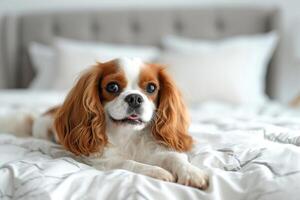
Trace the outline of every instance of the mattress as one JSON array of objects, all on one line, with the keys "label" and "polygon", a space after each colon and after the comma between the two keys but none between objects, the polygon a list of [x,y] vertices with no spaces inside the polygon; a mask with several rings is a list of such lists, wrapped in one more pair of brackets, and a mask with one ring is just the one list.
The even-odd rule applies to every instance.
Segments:
[{"label": "mattress", "polygon": [[[192,152],[188,153],[189,159],[192,164],[208,172],[210,179],[210,187],[204,191],[181,185],[162,181],[123,170],[99,171],[84,163],[80,157],[76,157],[63,149],[59,145],[46,141],[33,138],[20,138],[6,132],[0,133],[0,199],[137,199],[225,199],[299,199],[300,191],[300,111],[292,110],[274,102],[269,102],[262,105],[240,106],[217,102],[206,102],[190,108],[192,123],[190,127],[190,132],[197,141]],[[0,114],[5,117],[7,113],[34,109],[38,112],[43,112],[46,108],[59,103],[64,97],[64,93],[21,93],[17,92],[5,93],[0,93]]]}]

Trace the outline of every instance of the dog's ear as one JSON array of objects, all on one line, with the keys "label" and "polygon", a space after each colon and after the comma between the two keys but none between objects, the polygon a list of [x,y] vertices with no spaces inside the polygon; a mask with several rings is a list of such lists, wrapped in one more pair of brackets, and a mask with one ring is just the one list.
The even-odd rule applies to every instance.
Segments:
[{"label": "dog's ear", "polygon": [[158,72],[160,87],[157,105],[158,104],[155,121],[152,126],[152,132],[155,138],[168,147],[177,151],[183,152],[188,151],[192,148],[193,142],[192,138],[188,132],[189,122],[189,118],[186,107],[184,103],[181,95],[178,89],[171,78],[167,73],[163,67],[159,67]]},{"label": "dog's ear", "polygon": [[67,149],[77,155],[89,155],[101,151],[107,143],[107,137],[105,133],[105,116],[102,104],[99,95],[99,84],[103,71],[100,63],[97,64],[84,73],[82,75],[67,96],[62,106],[58,110],[55,115],[54,122],[54,127],[59,139],[59,142]]}]

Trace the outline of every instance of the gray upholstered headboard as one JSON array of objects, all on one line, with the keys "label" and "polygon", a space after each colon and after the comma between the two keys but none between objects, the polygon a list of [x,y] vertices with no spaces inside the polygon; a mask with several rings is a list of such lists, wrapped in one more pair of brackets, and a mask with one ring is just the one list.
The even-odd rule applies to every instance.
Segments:
[{"label": "gray upholstered headboard", "polygon": [[[5,41],[1,48],[1,54],[0,59],[4,59],[2,63],[9,67],[7,79],[9,87],[26,87],[33,77],[34,72],[27,54],[27,48],[29,43],[33,41],[49,44],[55,36],[60,36],[77,39],[109,42],[114,43],[148,44],[155,45],[160,45],[161,38],[166,34],[173,34],[195,38],[218,39],[235,35],[246,34],[254,34],[266,32],[271,30],[278,29],[278,11],[276,8],[236,7],[185,7],[183,8],[144,8],[108,9],[52,11],[40,13],[21,14],[16,16],[10,16],[5,18],[4,25],[10,27],[1,36]],[[269,69],[273,70],[275,63],[274,58]]]}]

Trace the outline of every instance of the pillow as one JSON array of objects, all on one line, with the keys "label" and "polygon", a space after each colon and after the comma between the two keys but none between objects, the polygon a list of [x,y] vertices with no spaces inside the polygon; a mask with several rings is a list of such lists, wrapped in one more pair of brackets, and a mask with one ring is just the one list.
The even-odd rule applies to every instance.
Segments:
[{"label": "pillow", "polygon": [[[51,47],[35,43],[31,44],[29,50],[36,53],[30,53],[31,59],[33,60],[34,68],[38,71],[37,76],[32,83],[30,88],[65,90],[70,89],[73,85],[75,80],[79,75],[81,71],[94,64],[98,61],[103,62],[120,57],[138,57],[147,62],[151,62],[157,58],[160,52],[158,48],[150,46],[117,45],[115,44],[86,42],[62,38],[55,38]],[[36,84],[36,79],[39,80],[44,80],[43,84],[39,81]],[[38,76],[47,74],[47,78]],[[37,50],[36,46],[40,47]],[[40,61],[38,63],[34,60]]]},{"label": "pillow", "polygon": [[166,51],[160,58],[161,62],[169,65],[169,71],[173,76],[177,84],[181,89],[187,101],[191,104],[209,100],[220,100],[240,104],[257,104],[265,102],[267,99],[265,92],[265,81],[267,66],[274,51],[278,38],[276,33],[272,32],[260,35],[235,37],[217,41],[200,40],[184,38],[174,36],[170,36],[163,39],[163,45]]},{"label": "pillow", "polygon": [[29,86],[30,89],[44,89],[51,88],[53,83],[53,78],[55,74],[55,53],[54,49],[46,45],[41,44],[34,42],[29,45],[29,50],[28,48],[30,58],[34,69],[36,71],[36,75],[32,81]]},{"label": "pillow", "polygon": [[69,39],[57,38],[54,42],[54,46],[57,53],[57,60],[58,72],[55,80],[54,89],[69,89],[74,83],[74,82],[83,70],[99,61],[99,62],[103,62],[114,59],[120,57],[138,57],[145,61],[150,61],[154,59],[158,56],[159,52],[158,48],[152,47],[139,46],[125,45],[117,45],[102,43],[94,43],[71,40]]}]

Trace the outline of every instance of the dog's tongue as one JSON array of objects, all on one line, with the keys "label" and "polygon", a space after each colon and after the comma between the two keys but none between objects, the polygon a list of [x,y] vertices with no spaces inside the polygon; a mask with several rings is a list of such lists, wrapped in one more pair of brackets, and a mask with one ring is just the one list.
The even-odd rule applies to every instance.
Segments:
[{"label": "dog's tongue", "polygon": [[138,115],[134,114],[131,115],[127,117],[127,118],[131,120],[138,120],[139,119]]}]

